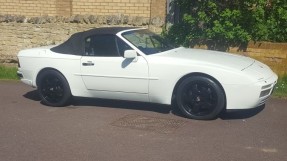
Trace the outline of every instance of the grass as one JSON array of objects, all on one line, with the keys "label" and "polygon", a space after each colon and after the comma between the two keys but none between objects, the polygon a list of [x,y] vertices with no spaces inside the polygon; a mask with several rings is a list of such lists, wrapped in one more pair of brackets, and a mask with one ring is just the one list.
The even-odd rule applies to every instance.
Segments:
[{"label": "grass", "polygon": [[17,80],[19,79],[17,75],[17,67],[12,66],[8,66],[0,65],[0,80]]},{"label": "grass", "polygon": [[279,78],[274,91],[273,96],[283,98],[287,98],[287,75],[283,75],[285,76]]}]

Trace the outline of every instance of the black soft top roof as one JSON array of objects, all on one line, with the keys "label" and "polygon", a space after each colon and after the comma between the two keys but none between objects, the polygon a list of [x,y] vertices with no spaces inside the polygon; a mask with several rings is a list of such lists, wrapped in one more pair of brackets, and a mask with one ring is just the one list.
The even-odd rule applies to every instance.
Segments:
[{"label": "black soft top roof", "polygon": [[126,30],[133,29],[135,29],[135,27],[106,27],[104,28],[97,28],[86,31],[73,34],[68,40],[61,44],[57,46],[50,49],[52,51],[58,53],[64,54],[79,55],[83,55],[85,50],[84,43],[85,38],[86,38],[93,35],[104,35],[108,34],[111,35],[115,35],[119,32]]}]

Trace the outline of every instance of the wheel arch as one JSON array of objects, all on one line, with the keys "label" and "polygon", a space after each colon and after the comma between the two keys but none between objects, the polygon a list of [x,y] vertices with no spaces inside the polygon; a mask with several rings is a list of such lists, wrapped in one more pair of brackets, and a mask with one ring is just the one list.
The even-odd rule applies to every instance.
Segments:
[{"label": "wheel arch", "polygon": [[215,78],[210,75],[203,73],[197,72],[193,72],[195,73],[189,73],[181,77],[177,82],[174,87],[172,94],[172,96],[171,101],[172,103],[175,98],[175,94],[178,87],[183,81],[184,80],[187,78],[194,76],[203,76],[211,79],[217,83],[219,85],[223,92],[225,100],[224,105],[225,103],[225,109],[226,107],[227,99],[225,90],[224,89],[220,82]]},{"label": "wheel arch", "polygon": [[[72,95],[71,92],[70,85],[63,73],[58,70],[53,68],[47,67],[48,68],[44,68],[39,71],[36,77],[36,83],[40,97],[43,98],[41,102],[45,105],[56,107],[61,107],[67,105],[71,99]],[[62,83],[50,83],[51,87],[47,86],[43,85],[42,80],[46,80],[46,78],[48,78],[52,77],[53,81],[54,81],[56,77],[57,81]],[[57,93],[60,92],[60,95],[54,93]],[[45,94],[45,93],[49,93],[50,94]],[[43,92],[43,88],[45,92]]]},{"label": "wheel arch", "polygon": [[64,74],[58,70],[54,68],[48,67],[41,69],[38,73],[36,77],[36,86],[38,86],[39,81],[39,77],[41,74],[46,72],[47,71],[52,70],[50,71],[55,71],[62,75],[65,79],[69,86],[70,86],[70,85]]}]

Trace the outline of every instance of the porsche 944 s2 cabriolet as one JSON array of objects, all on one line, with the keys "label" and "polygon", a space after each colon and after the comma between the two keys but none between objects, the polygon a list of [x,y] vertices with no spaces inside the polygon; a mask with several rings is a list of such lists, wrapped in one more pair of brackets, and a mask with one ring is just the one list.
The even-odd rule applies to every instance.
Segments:
[{"label": "porsche 944 s2 cabriolet", "polygon": [[23,50],[18,53],[19,65],[18,75],[24,83],[37,88],[43,103],[49,106],[63,106],[67,105],[73,96],[138,101],[171,105],[174,100],[175,104],[186,117],[194,119],[212,119],[217,117],[220,112],[226,109],[247,109],[256,107],[265,103],[265,102],[271,94],[278,77],[269,67],[262,63],[251,58],[222,52],[186,48],[182,47],[175,47],[159,36],[146,29],[126,27],[113,27],[109,28],[97,28],[87,31],[74,34],[65,42],[57,46],[50,46]]}]

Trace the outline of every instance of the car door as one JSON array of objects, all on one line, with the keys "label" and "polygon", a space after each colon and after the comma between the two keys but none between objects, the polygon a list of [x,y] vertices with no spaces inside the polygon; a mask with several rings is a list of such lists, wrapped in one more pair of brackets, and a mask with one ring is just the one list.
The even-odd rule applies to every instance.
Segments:
[{"label": "car door", "polygon": [[148,65],[146,60],[142,56],[138,56],[137,61],[130,59],[125,59],[123,56],[125,50],[131,49],[127,44],[115,35],[96,35],[85,38],[85,53],[81,59],[81,74],[82,78],[87,90],[100,91],[110,92],[125,93],[129,93],[148,94]]}]

